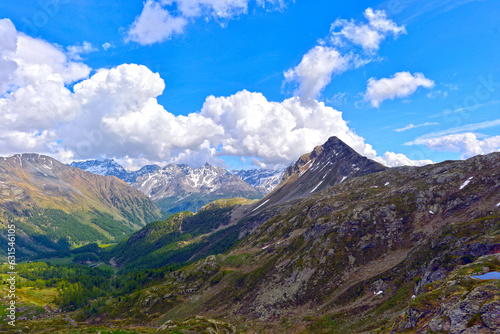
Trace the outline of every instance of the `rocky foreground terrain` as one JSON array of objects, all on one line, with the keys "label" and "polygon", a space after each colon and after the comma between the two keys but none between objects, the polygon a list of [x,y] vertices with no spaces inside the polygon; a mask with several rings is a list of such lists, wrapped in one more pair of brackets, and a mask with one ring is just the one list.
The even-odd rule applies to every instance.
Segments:
[{"label": "rocky foreground terrain", "polygon": [[461,161],[449,161],[423,167],[407,167],[386,169],[350,179],[304,197],[256,210],[267,198],[256,204],[236,208],[233,213],[238,220],[240,240],[227,254],[211,256],[169,274],[161,283],[144,289],[130,300],[119,302],[111,309],[102,308],[102,320],[138,319],[153,324],[184,319],[198,315],[220,318],[233,324],[242,332],[277,333],[319,333],[398,332],[495,333],[499,332],[500,284],[498,280],[478,280],[470,275],[500,270],[500,152]]}]

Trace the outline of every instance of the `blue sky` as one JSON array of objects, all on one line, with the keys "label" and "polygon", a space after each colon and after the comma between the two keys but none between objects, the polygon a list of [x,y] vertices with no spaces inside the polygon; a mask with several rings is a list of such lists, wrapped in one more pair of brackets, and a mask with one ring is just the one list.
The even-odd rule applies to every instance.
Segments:
[{"label": "blue sky", "polygon": [[337,135],[360,153],[391,166],[407,164],[418,165],[450,159],[459,159],[500,150],[500,69],[498,65],[500,50],[500,3],[494,0],[418,1],[414,0],[358,1],[354,4],[329,1],[243,0],[178,0],[113,2],[109,1],[29,0],[21,4],[9,1],[0,3],[0,57],[0,154],[35,152],[48,154],[65,161],[95,158],[115,158],[127,166],[136,167],[146,163],[188,163],[194,166],[208,162],[230,168],[274,167],[287,165],[332,135]]}]

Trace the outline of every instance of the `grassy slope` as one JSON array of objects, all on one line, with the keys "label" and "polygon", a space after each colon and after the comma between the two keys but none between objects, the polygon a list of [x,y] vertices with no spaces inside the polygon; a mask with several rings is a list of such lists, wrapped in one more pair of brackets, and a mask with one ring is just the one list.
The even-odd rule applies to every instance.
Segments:
[{"label": "grassy slope", "polygon": [[224,199],[208,204],[196,214],[189,212],[178,213],[164,221],[153,222],[134,234],[128,239],[123,241],[104,255],[105,259],[111,260],[119,266],[123,266],[126,271],[182,264],[201,258],[207,255],[223,252],[233,245],[238,240],[238,232],[236,226],[227,227],[230,222],[231,213],[234,208],[243,204],[252,202],[241,198],[229,199]]}]

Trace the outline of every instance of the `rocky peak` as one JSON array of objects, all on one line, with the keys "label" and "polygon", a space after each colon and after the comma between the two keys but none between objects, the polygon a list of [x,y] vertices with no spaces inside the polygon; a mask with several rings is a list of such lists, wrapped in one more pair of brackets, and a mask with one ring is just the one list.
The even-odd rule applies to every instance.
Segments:
[{"label": "rocky peak", "polygon": [[330,137],[323,145],[317,146],[309,153],[302,155],[295,164],[287,168],[284,174],[280,185],[260,202],[256,204],[256,208],[264,208],[274,204],[287,202],[296,199],[306,197],[352,178],[386,170],[386,167],[357,153],[353,149],[336,137]]},{"label": "rocky peak", "polygon": [[[287,168],[283,176],[282,182],[285,182],[294,176],[299,174],[310,167],[313,164],[318,164],[332,162],[333,160],[338,161],[359,160],[368,159],[363,157],[342,141],[335,136],[331,136],[323,145],[317,146],[309,153],[302,155],[295,164]],[[377,164],[379,163],[373,162]]]}]

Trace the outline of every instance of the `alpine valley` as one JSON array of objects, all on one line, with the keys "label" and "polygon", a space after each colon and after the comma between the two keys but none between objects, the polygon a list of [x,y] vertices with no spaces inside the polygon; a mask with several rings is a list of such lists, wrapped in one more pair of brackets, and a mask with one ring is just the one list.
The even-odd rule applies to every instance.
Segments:
[{"label": "alpine valley", "polygon": [[332,137],[283,171],[229,171],[208,165],[193,169],[186,165],[146,166],[135,172],[129,172],[111,160],[81,162],[66,166],[49,157],[25,154],[0,159],[0,215],[4,231],[7,223],[16,224],[23,258],[30,261],[18,264],[18,326],[14,329],[3,323],[0,330],[7,333],[500,333],[500,152],[477,156],[461,161],[447,161],[421,167],[386,167],[359,154],[336,137]]}]

